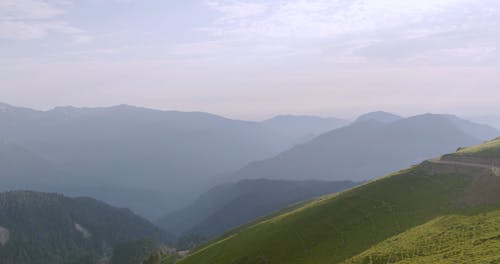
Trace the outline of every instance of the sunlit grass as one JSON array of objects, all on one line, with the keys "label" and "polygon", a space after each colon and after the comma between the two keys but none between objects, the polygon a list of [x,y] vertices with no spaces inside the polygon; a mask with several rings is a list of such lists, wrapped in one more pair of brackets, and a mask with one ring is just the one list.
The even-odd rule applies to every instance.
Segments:
[{"label": "sunlit grass", "polygon": [[331,197],[323,197],[304,206],[234,231],[231,236],[222,239],[201,249],[189,258],[179,263],[249,263],[339,263],[395,235],[415,226],[423,224],[442,214],[454,211],[453,201],[469,180],[468,176],[450,175],[429,176],[415,168],[367,184]]},{"label": "sunlit grass", "polygon": [[500,263],[500,210],[496,210],[491,212],[474,215],[451,215],[439,217],[423,225],[414,228],[387,240],[379,244],[346,262],[346,264],[369,263],[397,263],[401,264],[406,263],[475,263],[479,264],[486,263]]},{"label": "sunlit grass", "polygon": [[[285,263],[289,264],[350,263],[498,263],[500,248],[500,205],[493,205],[487,208],[466,208],[460,201],[477,175],[468,170],[468,174],[461,174],[459,170],[434,170],[431,162],[383,177],[339,194],[324,197],[234,230],[229,234],[200,249],[180,263],[185,264],[226,264]],[[470,155],[478,157],[500,157],[500,138],[483,145],[460,150],[457,155]],[[443,171],[456,171],[445,175]]]},{"label": "sunlit grass", "polygon": [[464,148],[460,150],[455,154],[457,155],[473,155],[483,157],[500,157],[500,138],[497,138],[497,139],[487,142],[481,145]]}]

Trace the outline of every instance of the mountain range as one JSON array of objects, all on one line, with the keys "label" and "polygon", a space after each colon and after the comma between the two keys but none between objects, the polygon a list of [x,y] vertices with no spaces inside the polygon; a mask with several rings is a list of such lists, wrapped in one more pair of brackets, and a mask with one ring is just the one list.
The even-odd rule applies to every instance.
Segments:
[{"label": "mountain range", "polygon": [[313,116],[282,115],[281,115],[260,122],[263,126],[279,134],[284,135],[295,140],[296,143],[303,143],[321,134],[341,127],[350,124],[348,120],[333,117],[325,118]]},{"label": "mountain range", "polygon": [[61,181],[61,179],[56,177],[60,174],[57,170],[50,162],[35,154],[17,145],[4,141],[0,140],[0,178],[2,182],[1,190],[6,188],[21,189],[44,188],[50,188],[49,183]]},{"label": "mountain range", "polygon": [[[4,143],[1,147],[5,153],[4,157],[24,164],[2,174],[1,177],[29,178],[34,180],[45,178],[49,186],[29,186],[42,191],[58,191],[70,195],[90,195],[116,205],[130,207],[135,211],[152,218],[181,205],[190,198],[211,187],[214,178],[233,171],[252,161],[270,157],[295,144],[296,136],[304,133],[311,134],[306,129],[291,135],[277,133],[275,127],[271,130],[258,122],[251,122],[228,119],[207,113],[193,112],[162,111],[123,105],[104,108],[88,108],[60,107],[47,111],[41,111],[2,104],[0,108],[0,138]],[[2,190],[17,189],[23,182],[2,185]],[[59,180],[55,181],[48,180],[47,175],[57,176]]]},{"label": "mountain range", "polygon": [[350,125],[327,132],[307,142],[293,147],[272,158],[251,163],[234,173],[230,178],[237,179],[266,178],[271,179],[301,180],[307,179],[363,181],[395,171],[441,154],[453,151],[460,147],[477,144],[500,135],[499,131],[489,126],[473,123],[454,116],[446,115],[425,114],[406,118],[398,117],[392,114],[379,112],[362,116]]},{"label": "mountain range", "polygon": [[491,126],[497,128],[495,129],[500,129],[500,116],[496,116],[493,115],[489,116],[479,116],[468,118],[470,120],[474,122],[487,124]]},{"label": "mountain range", "polygon": [[400,264],[427,263],[495,263],[499,261],[500,231],[500,138],[480,145],[461,149],[456,152],[433,159],[377,179],[339,194],[325,196],[235,230],[199,248],[179,264],[204,263],[351,263],[396,263]]},{"label": "mountain range", "polygon": [[0,166],[1,191],[24,189],[62,193],[71,196],[90,196],[120,207],[126,207],[150,219],[157,219],[176,209],[186,207],[202,193],[219,184],[247,179],[363,181],[460,147],[479,143],[499,134],[497,130],[452,116],[428,114],[407,118],[384,112],[367,113],[349,124],[343,119],[305,116],[280,116],[261,122],[253,122],[234,120],[206,113],[194,112],[162,111],[124,105],[99,108],[58,107],[46,112],[0,104]]},{"label": "mountain range", "polygon": [[[59,107],[48,111],[40,111],[0,104],[0,191],[29,189],[34,191],[12,191],[0,193],[0,260],[4,263],[133,263],[147,259],[172,261],[180,255],[158,247],[158,243],[173,243],[175,238],[182,249],[206,243],[181,263],[396,263],[440,263],[446,258],[453,262],[480,263],[496,261],[496,256],[488,253],[497,246],[499,211],[500,139],[481,143],[500,134],[495,128],[448,115],[427,114],[404,117],[380,111],[364,114],[351,123],[342,119],[305,116],[279,116],[260,122],[239,121],[199,112],[160,111],[124,105],[104,108]],[[71,196],[89,196],[97,198],[72,198],[58,194],[35,191],[56,192]],[[163,230],[133,212],[157,221]],[[133,209],[120,209],[112,206],[127,207]],[[388,176],[373,179],[394,172]]]}]

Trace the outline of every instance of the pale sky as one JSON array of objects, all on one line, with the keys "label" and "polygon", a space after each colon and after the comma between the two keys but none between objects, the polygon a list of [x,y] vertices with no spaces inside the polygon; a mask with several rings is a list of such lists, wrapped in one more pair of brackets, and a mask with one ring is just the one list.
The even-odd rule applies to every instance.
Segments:
[{"label": "pale sky", "polygon": [[352,117],[360,113],[375,110],[384,110],[404,114],[428,112],[451,113],[462,115],[495,115],[500,112],[500,0],[267,0],[0,0],[0,102],[42,109],[63,105],[86,106],[102,106],[129,104],[167,110],[204,111],[241,119],[261,119],[277,114],[309,114],[327,116]]}]

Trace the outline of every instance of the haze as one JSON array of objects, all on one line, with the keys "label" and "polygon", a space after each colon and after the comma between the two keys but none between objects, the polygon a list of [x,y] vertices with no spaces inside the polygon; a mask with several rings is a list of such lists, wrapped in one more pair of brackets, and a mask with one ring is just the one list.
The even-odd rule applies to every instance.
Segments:
[{"label": "haze", "polygon": [[470,116],[490,115],[500,110],[500,49],[500,3],[495,0],[437,0],[421,1],[361,0],[283,0],[263,1],[175,0],[166,1],[110,0],[73,1],[69,0],[1,0],[0,5],[0,101],[40,109],[48,109],[58,105],[103,106],[125,103],[160,109],[193,110],[209,112],[242,119],[262,119],[280,113],[295,114],[333,115],[350,118],[360,113],[380,109],[407,115],[424,112],[444,112]]},{"label": "haze", "polygon": [[500,263],[500,0],[0,0],[0,264],[244,264],[481,263]]}]

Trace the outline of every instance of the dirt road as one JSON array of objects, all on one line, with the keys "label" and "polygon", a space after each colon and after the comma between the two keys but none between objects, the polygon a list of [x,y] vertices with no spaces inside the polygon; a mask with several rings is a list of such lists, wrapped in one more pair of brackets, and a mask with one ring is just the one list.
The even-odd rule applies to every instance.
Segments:
[{"label": "dirt road", "polygon": [[496,175],[496,176],[500,176],[500,167],[492,166],[493,165],[478,164],[474,163],[462,162],[446,160],[437,159],[433,159],[428,161],[438,164],[442,164],[455,165],[472,167],[488,169],[492,171],[492,173]]}]

